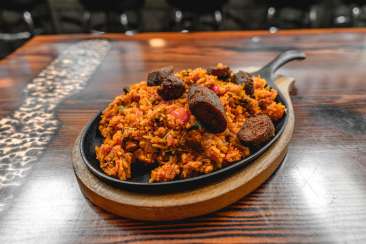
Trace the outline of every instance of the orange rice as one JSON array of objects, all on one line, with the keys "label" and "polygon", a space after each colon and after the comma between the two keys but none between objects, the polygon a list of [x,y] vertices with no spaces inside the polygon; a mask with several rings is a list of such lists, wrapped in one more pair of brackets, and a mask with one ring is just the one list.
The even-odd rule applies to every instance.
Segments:
[{"label": "orange rice", "polygon": [[[266,85],[267,81],[259,77],[254,77],[254,98],[245,94],[244,86],[229,82],[219,80],[216,76],[210,75],[202,68],[183,70],[174,74],[185,82],[186,91],[180,98],[165,102],[157,93],[158,86],[148,86],[145,80],[131,86],[128,93],[116,97],[102,113],[99,129],[104,139],[103,144],[96,148],[96,154],[102,169],[106,174],[123,180],[131,178],[131,164],[136,163],[157,166],[151,171],[150,182],[170,181],[179,178],[185,178],[208,173],[233,163],[250,155],[250,149],[240,144],[236,135],[247,117],[259,114],[267,114],[274,121],[281,119],[285,112],[285,106],[275,101],[278,92]],[[217,134],[208,133],[204,128],[197,126],[195,117],[189,111],[187,96],[188,89],[193,83],[208,87],[216,86],[216,93],[219,97],[225,109],[228,126],[224,132]],[[190,145],[199,144],[200,151],[193,150]],[[239,101],[245,101],[247,106],[243,106]]]}]

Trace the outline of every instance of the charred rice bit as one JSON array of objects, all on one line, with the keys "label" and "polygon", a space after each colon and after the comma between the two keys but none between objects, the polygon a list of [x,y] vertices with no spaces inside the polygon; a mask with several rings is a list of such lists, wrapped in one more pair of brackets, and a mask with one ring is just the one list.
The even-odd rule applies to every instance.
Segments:
[{"label": "charred rice bit", "polygon": [[247,147],[243,147],[237,146],[231,144],[230,146],[229,144],[229,149],[226,155],[225,156],[224,161],[231,163],[240,160],[242,157],[242,155],[249,155],[250,153],[249,149]]},{"label": "charred rice bit", "polygon": [[[131,178],[131,164],[139,161],[146,164],[157,163],[158,167],[151,171],[150,182],[168,181],[180,178],[185,178],[208,173],[251,155],[249,148],[241,145],[236,135],[247,118],[261,114],[266,114],[274,121],[281,119],[285,112],[285,106],[275,101],[277,94],[275,90],[268,87],[266,81],[259,77],[253,77],[254,91],[254,97],[246,96],[243,85],[219,80],[217,76],[208,74],[207,70],[200,68],[184,70],[174,74],[184,82],[185,90],[182,96],[174,100],[164,101],[157,92],[159,86],[148,86],[145,80],[131,86],[128,93],[123,92],[112,101],[102,113],[99,128],[104,142],[96,148],[96,154],[102,170],[108,175],[124,180]],[[198,126],[195,116],[190,113],[187,96],[187,92],[192,84],[204,86],[215,92],[223,106],[227,121],[227,127],[224,132],[217,134],[210,133],[204,128]]]},{"label": "charred rice bit", "polygon": [[120,145],[117,145],[112,148],[106,145],[102,145],[101,147],[96,150],[97,154],[97,158],[100,162],[100,165],[103,171],[108,175],[113,176],[117,176],[121,180],[125,180],[131,177],[131,169],[132,155],[129,153],[124,153]]},{"label": "charred rice bit", "polygon": [[180,173],[180,169],[178,165],[174,163],[166,163],[161,166],[156,168],[153,170],[152,170],[149,182],[161,182],[174,180],[179,174]]},{"label": "charred rice bit", "polygon": [[209,173],[213,171],[215,167],[207,158],[193,154],[185,153],[183,153],[181,157],[182,161],[182,165],[181,175],[179,175],[183,178],[186,178],[194,176],[194,175],[205,174]]}]

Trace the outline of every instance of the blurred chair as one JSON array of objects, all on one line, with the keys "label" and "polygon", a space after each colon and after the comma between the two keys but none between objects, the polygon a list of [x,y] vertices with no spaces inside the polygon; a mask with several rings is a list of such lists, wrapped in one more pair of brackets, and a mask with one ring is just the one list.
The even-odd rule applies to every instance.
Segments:
[{"label": "blurred chair", "polygon": [[0,40],[9,44],[7,45],[13,45],[17,46],[35,34],[56,32],[56,25],[54,16],[51,10],[51,7],[48,0],[10,0],[4,1],[0,1]]},{"label": "blurred chair", "polygon": [[344,0],[342,1],[345,5],[346,9],[343,10],[344,14],[338,14],[335,19],[336,24],[341,20],[347,21],[348,19],[349,24],[353,26],[365,26],[366,22],[366,1],[364,0]]},{"label": "blurred chair", "polygon": [[207,23],[212,26],[215,30],[219,29],[222,23],[223,17],[223,9],[224,5],[229,1],[227,0],[213,0],[209,1],[189,0],[167,0],[167,2],[173,9],[173,20],[171,21],[170,28],[173,29],[175,28],[179,30],[189,29],[193,30],[197,30],[200,23],[201,17],[208,16],[212,17],[213,21]]},{"label": "blurred chair", "polygon": [[[19,26],[23,23],[25,24],[28,32],[32,35],[42,33],[57,33],[58,27],[57,21],[49,0],[2,0],[0,3],[0,9],[1,13],[0,20],[3,23],[2,30],[3,31],[11,33],[14,29],[17,30],[20,28],[14,28]],[[8,12],[13,13],[20,16],[19,21],[15,23],[10,24],[4,16],[4,12]]]},{"label": "blurred chair", "polygon": [[312,7],[316,4],[322,1],[318,0],[303,0],[299,1],[289,0],[263,0],[267,10],[267,20],[269,27],[273,26],[278,27],[307,27],[312,26],[312,23],[316,22],[317,18],[317,14]]},{"label": "blurred chair", "polygon": [[[26,25],[28,30],[32,35],[35,34],[34,18],[33,17],[31,13],[32,10],[37,7],[45,1],[42,0],[8,0],[4,1],[0,1],[0,5],[2,21],[4,23],[5,21],[3,17],[3,11],[5,10],[11,12],[19,13],[21,15],[22,19]],[[5,24],[4,24],[5,29],[9,25]],[[10,31],[10,28],[8,28],[8,31]]]},{"label": "blurred chair", "polygon": [[105,29],[108,31],[113,24],[113,16],[118,15],[119,20],[119,24],[123,27],[123,31],[129,30],[131,26],[130,21],[128,17],[127,12],[133,12],[136,16],[136,23],[137,29],[141,27],[142,21],[142,12],[141,10],[145,4],[145,0],[90,0],[78,0],[84,9],[83,20],[82,19],[83,28],[85,32],[90,32],[94,29],[91,23],[92,19],[92,15],[96,13],[103,13],[105,16]]},{"label": "blurred chair", "polygon": [[35,28],[33,13],[32,12],[41,5],[46,2],[42,0],[10,0],[4,1],[0,1],[0,20],[1,24],[0,33],[0,43],[2,51],[0,55],[2,57],[4,57],[23,44],[27,40],[37,33],[41,32],[41,30]]},{"label": "blurred chair", "polygon": [[2,0],[0,3],[0,57],[4,57],[22,45],[27,40],[36,34],[56,32],[55,24],[56,25],[54,16],[50,5],[49,0]]}]

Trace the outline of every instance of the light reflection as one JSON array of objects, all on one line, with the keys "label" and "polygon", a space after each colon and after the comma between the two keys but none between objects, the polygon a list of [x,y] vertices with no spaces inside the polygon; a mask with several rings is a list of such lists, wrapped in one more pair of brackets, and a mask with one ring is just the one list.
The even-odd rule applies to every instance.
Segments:
[{"label": "light reflection", "polygon": [[361,217],[355,217],[360,211],[354,206],[361,206],[365,200],[365,191],[364,187],[357,179],[356,174],[353,168],[349,166],[350,162],[348,153],[341,153],[335,154],[333,150],[326,150],[323,146],[322,151],[306,150],[302,153],[298,154],[296,160],[296,165],[291,169],[290,174],[294,181],[293,189],[301,198],[296,200],[294,207],[298,206],[302,206],[301,213],[312,220],[316,220],[316,227],[319,233],[327,233],[327,240],[331,243],[338,243],[340,239],[338,234],[340,230],[342,231],[346,230],[342,239],[347,239],[352,233],[350,227],[353,222],[361,221]]},{"label": "light reflection", "polygon": [[[331,229],[334,228],[328,221],[329,219],[328,217],[330,212],[332,203],[331,190],[328,186],[326,176],[319,165],[323,163],[313,159],[315,158],[311,154],[308,158],[305,153],[304,156],[306,158],[298,158],[299,161],[301,161],[291,172],[291,176],[294,177],[295,181],[297,184],[296,190],[297,189],[301,190],[300,194],[304,200],[305,205],[301,212],[306,213],[308,210],[312,217],[321,221],[318,225],[319,230],[324,231],[331,233]],[[326,237],[332,242],[337,240],[336,236],[330,235]]]},{"label": "light reflection", "polygon": [[[296,183],[296,189],[299,190],[309,208],[312,212],[316,213],[338,211],[340,207],[344,211],[349,207],[348,203],[344,201],[345,194],[352,193],[352,196],[357,196],[352,199],[352,204],[361,204],[365,199],[365,190],[362,184],[360,184],[357,178],[357,171],[350,166],[351,163],[358,164],[350,161],[348,153],[342,153],[334,154],[334,150],[326,150],[324,145],[320,151],[309,153],[302,153],[298,155],[296,161],[297,161],[296,166],[291,169],[291,177],[293,177]],[[341,192],[343,196],[339,196]]]},{"label": "light reflection", "polygon": [[303,195],[306,201],[308,206],[314,211],[318,213],[322,212],[331,200],[329,197],[329,190],[324,182],[326,182],[323,175],[316,172],[316,168],[301,165],[297,167],[293,175],[299,185]]},{"label": "light reflection", "polygon": [[[45,221],[56,219],[69,219],[74,215],[77,210],[76,206],[72,208],[73,202],[72,198],[76,196],[70,196],[73,192],[77,186],[76,182],[73,179],[68,182],[63,177],[53,176],[51,177],[43,177],[38,180],[33,184],[31,189],[26,193],[29,193],[29,196],[33,196],[32,203],[35,208],[32,209],[32,214],[36,218],[41,218]],[[70,218],[66,217],[69,216]]]},{"label": "light reflection", "polygon": [[[56,176],[58,175],[37,177],[27,187],[18,202],[17,208],[13,214],[20,216],[27,221],[22,226],[22,233],[26,233],[30,236],[34,236],[39,235],[47,237],[49,233],[56,233],[60,234],[73,227],[68,224],[76,218],[81,211],[79,198],[81,197],[76,181],[72,179],[72,173],[68,179],[65,175]],[[5,228],[6,233],[13,233],[17,231],[16,227],[11,225]]]},{"label": "light reflection", "polygon": [[150,46],[154,48],[158,48],[165,47],[166,45],[166,41],[164,39],[160,38],[153,38],[148,41]]}]

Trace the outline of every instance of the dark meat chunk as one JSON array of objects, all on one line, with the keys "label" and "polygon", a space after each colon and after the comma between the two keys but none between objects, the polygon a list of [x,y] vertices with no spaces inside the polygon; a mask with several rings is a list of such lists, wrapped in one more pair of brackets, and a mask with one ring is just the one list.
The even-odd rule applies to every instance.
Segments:
[{"label": "dark meat chunk", "polygon": [[225,65],[219,64],[216,67],[212,68],[208,68],[208,70],[207,70],[209,74],[217,76],[220,80],[227,80],[231,75],[231,71],[229,67]]},{"label": "dark meat chunk", "polygon": [[253,97],[254,93],[254,83],[251,74],[243,71],[238,71],[238,72],[232,75],[231,80],[233,83],[240,84],[244,84],[244,88],[247,95]]},{"label": "dark meat chunk", "polygon": [[227,127],[227,122],[224,108],[218,96],[211,90],[205,87],[201,86],[194,85],[190,87],[188,96],[189,108],[191,112],[205,129],[210,132],[215,133],[219,133],[224,131]]},{"label": "dark meat chunk", "polygon": [[240,84],[246,83],[250,78],[251,80],[251,74],[247,72],[241,71],[237,71],[239,72],[234,73],[231,78],[231,80],[233,83]]},{"label": "dark meat chunk", "polygon": [[265,115],[259,115],[257,116],[248,118],[244,123],[242,127],[238,133],[237,136],[239,140],[243,145],[251,147],[258,147],[262,145],[266,142],[270,140],[275,134],[275,128],[269,116]]},{"label": "dark meat chunk", "polygon": [[157,70],[152,71],[148,74],[147,81],[148,86],[153,86],[160,85],[167,77],[173,73],[173,66],[166,66],[168,67],[164,67]]},{"label": "dark meat chunk", "polygon": [[130,92],[130,88],[128,87],[124,87],[123,90],[123,94],[125,95],[129,93]]},{"label": "dark meat chunk", "polygon": [[246,84],[245,82],[244,90],[245,88],[245,92],[248,96],[253,97],[254,95],[254,84],[252,79],[250,79]]},{"label": "dark meat chunk", "polygon": [[165,100],[169,100],[176,99],[182,96],[185,90],[184,84],[182,80],[179,79],[179,78],[172,74],[173,75],[169,75],[161,84],[158,90],[157,91],[160,96]]}]

